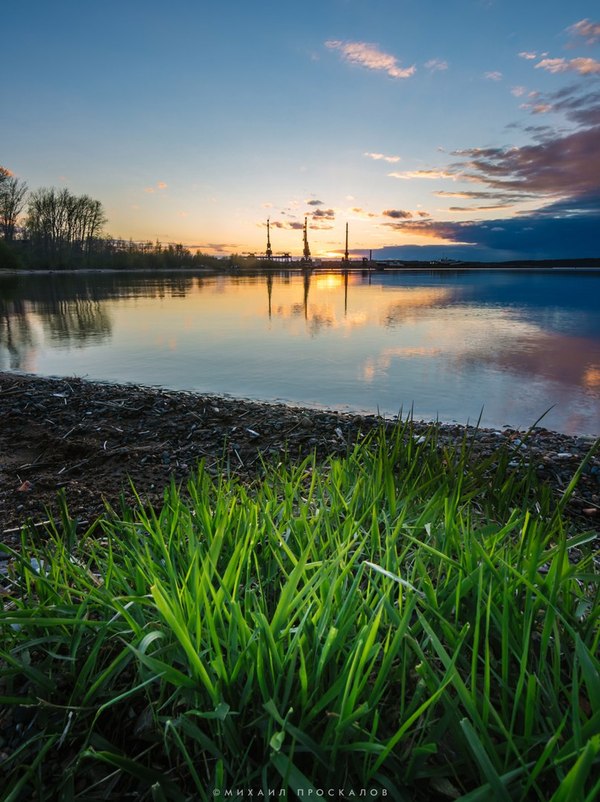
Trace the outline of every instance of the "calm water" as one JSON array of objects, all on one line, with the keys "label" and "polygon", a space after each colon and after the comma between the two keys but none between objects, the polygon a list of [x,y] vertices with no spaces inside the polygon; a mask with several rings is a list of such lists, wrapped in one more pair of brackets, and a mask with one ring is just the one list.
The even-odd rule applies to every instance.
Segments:
[{"label": "calm water", "polygon": [[483,426],[529,426],[550,407],[544,425],[568,433],[600,434],[600,272],[430,272],[362,275],[280,273],[272,276],[194,276],[190,274],[57,274],[0,277],[0,369],[52,375],[73,375],[320,406],[395,414],[413,407],[415,417],[474,423],[483,409]]}]

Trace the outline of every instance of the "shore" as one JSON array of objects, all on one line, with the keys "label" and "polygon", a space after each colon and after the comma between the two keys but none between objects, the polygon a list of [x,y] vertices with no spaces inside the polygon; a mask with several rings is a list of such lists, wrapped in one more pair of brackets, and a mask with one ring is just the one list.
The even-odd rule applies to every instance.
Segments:
[{"label": "shore", "polygon": [[[352,445],[382,425],[393,426],[395,421],[374,416],[364,416],[145,387],[88,382],[77,378],[56,379],[0,372],[0,542],[15,544],[21,526],[27,519],[42,527],[49,514],[58,514],[57,495],[64,492],[71,517],[87,523],[103,513],[107,503],[118,508],[122,494],[128,502],[134,498],[131,482],[142,499],[158,505],[169,481],[184,482],[201,459],[215,476],[222,468],[248,482],[260,475],[264,460],[279,460],[285,452],[295,460],[316,451],[319,459],[345,454]],[[421,421],[414,422],[412,436],[423,437],[435,425],[440,445],[460,443],[466,435],[472,450],[472,459],[488,458],[505,446],[512,450],[514,471],[530,464],[559,498],[595,442],[589,437],[572,437],[538,427],[528,434],[514,429],[490,430]],[[592,530],[600,528],[600,453],[591,457],[565,511],[579,525]]]}]

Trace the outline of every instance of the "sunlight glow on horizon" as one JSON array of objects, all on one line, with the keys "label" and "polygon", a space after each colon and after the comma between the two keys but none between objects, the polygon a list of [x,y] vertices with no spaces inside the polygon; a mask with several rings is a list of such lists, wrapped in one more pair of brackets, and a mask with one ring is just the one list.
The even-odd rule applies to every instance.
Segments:
[{"label": "sunlight glow on horizon", "polygon": [[[512,253],[541,257],[569,247],[595,255],[594,225],[599,218],[599,178],[593,166],[598,144],[599,23],[591,0],[578,0],[575,7],[553,6],[541,14],[512,0],[501,4],[459,0],[454,4],[424,4],[408,9],[390,0],[382,0],[379,14],[366,16],[350,2],[326,0],[300,18],[291,7],[254,7],[232,0],[235,15],[218,5],[198,8],[176,0],[168,16],[158,0],[133,0],[125,7],[116,0],[74,8],[34,0],[26,6],[11,5],[3,14],[5,60],[18,66],[6,87],[1,164],[32,187],[63,186],[101,201],[109,218],[105,233],[118,239],[179,244],[212,255],[265,253],[264,210],[282,227],[272,231],[273,250],[301,256],[303,215],[309,215],[311,252],[319,258],[344,252],[344,223],[350,222],[352,250],[434,255],[438,248],[503,258]],[[548,237],[548,222],[559,218],[572,236]],[[470,238],[460,237],[462,225],[469,225]],[[392,227],[385,212],[398,214]],[[199,48],[198,30],[207,31]],[[427,227],[413,225],[428,218]]]}]

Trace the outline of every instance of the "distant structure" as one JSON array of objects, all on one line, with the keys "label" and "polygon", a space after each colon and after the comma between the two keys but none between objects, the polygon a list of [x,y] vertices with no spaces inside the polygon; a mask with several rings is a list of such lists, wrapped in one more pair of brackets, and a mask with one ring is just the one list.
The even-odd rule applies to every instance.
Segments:
[{"label": "distant structure", "polygon": [[306,264],[310,264],[312,260],[309,246],[308,241],[307,231],[308,231],[307,217],[305,217],[304,228],[303,256],[302,262]]},{"label": "distant structure", "polygon": [[342,264],[344,267],[348,267],[349,263],[348,237],[348,223],[346,223],[345,242],[345,249],[344,256],[342,260]]},{"label": "distant structure", "polygon": [[268,217],[267,222],[267,235],[266,258],[268,260],[272,260],[273,256],[270,239],[270,220]]}]

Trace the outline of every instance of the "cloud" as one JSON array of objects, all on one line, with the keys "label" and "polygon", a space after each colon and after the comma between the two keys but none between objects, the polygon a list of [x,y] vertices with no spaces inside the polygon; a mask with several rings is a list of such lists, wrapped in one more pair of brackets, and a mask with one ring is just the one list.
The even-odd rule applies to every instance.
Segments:
[{"label": "cloud", "polygon": [[364,156],[374,160],[382,160],[386,162],[392,163],[396,163],[401,160],[401,156],[389,156],[384,154],[378,153],[365,152]]},{"label": "cloud", "polygon": [[[522,104],[521,108],[529,109],[533,115],[550,110],[557,114],[563,113],[568,121],[584,127],[600,126],[600,91],[595,89],[590,91],[581,84],[564,87],[554,92],[544,95],[536,94],[536,104]],[[543,126],[543,127],[530,126],[523,129],[537,138],[555,138],[557,134],[556,127]]]},{"label": "cloud", "polygon": [[220,255],[229,255],[238,251],[241,246],[237,243],[199,243],[195,244],[186,245],[187,248],[193,251],[210,252]]},{"label": "cloud", "polygon": [[158,181],[154,186],[145,188],[144,192],[148,194],[152,194],[156,192],[156,191],[160,191],[166,189],[168,185],[162,181]]},{"label": "cloud", "polygon": [[506,193],[533,193],[546,198],[576,198],[597,192],[600,185],[600,161],[597,157],[600,128],[594,127],[545,140],[535,144],[519,147],[473,149],[455,152],[465,159],[452,166],[464,178],[484,184],[491,189]]},{"label": "cloud", "polygon": [[548,103],[542,103],[532,104],[524,103],[519,105],[521,109],[530,110],[534,114],[543,114],[548,113],[554,110],[553,105]]},{"label": "cloud", "polygon": [[308,200],[307,199],[306,204],[312,206],[316,206],[323,205],[323,202],[320,200],[315,200],[317,199],[313,200]]},{"label": "cloud", "polygon": [[335,211],[332,209],[318,209],[311,213],[312,219],[317,221],[324,220],[328,220],[332,221],[335,220]]},{"label": "cloud", "polygon": [[[442,241],[453,246],[450,255],[455,258],[472,259],[505,259],[592,258],[597,256],[597,231],[600,225],[600,211],[594,215],[579,217],[568,217],[556,219],[549,215],[533,214],[525,217],[480,221],[448,222],[426,221],[408,221],[388,224],[405,235],[412,234],[428,238],[438,243]],[[416,253],[414,246],[407,246],[415,255],[407,258],[432,258],[435,254],[434,249],[427,247]],[[394,248],[398,255],[402,255],[403,247]]]},{"label": "cloud", "polygon": [[354,207],[350,209],[352,214],[365,217],[370,218],[378,217],[378,215],[372,212],[369,212],[359,207]]},{"label": "cloud", "polygon": [[536,69],[540,68],[548,71],[552,73],[561,73],[571,71],[575,71],[582,75],[600,74],[600,62],[590,57],[580,57],[568,60],[564,58],[546,58],[535,65]]},{"label": "cloud", "polygon": [[445,60],[435,59],[431,59],[425,63],[424,67],[432,72],[443,71],[447,70],[449,65]]},{"label": "cloud", "polygon": [[404,210],[387,209],[389,210],[383,210],[382,214],[387,217],[394,219],[411,219],[413,216],[412,212]]},{"label": "cloud", "polygon": [[488,205],[484,205],[469,207],[452,206],[447,210],[450,212],[457,212],[461,213],[466,212],[496,210],[509,208],[513,205],[509,203],[502,204],[501,202],[496,204]]},{"label": "cloud", "polygon": [[528,60],[533,60],[538,58],[538,54],[534,52],[528,51],[521,51],[518,55],[522,58]]},{"label": "cloud", "polygon": [[502,80],[503,76],[501,72],[497,71],[490,71],[492,72],[488,72],[484,73],[484,77],[489,80],[498,81]]},{"label": "cloud", "polygon": [[528,92],[527,91],[526,87],[522,86],[515,86],[511,88],[511,94],[512,94],[516,97],[520,97],[526,94]]},{"label": "cloud", "polygon": [[324,43],[328,48],[340,51],[344,60],[350,63],[357,64],[370,70],[383,71],[389,76],[395,79],[405,79],[410,77],[417,71],[415,66],[404,68],[399,65],[396,57],[379,50],[377,45],[361,42],[345,42],[337,40],[329,40]]},{"label": "cloud", "polygon": [[600,39],[600,23],[594,23],[587,19],[583,19],[568,28],[567,31],[573,35],[585,38],[587,44],[593,44]]},{"label": "cloud", "polygon": [[271,228],[274,228],[288,230],[302,230],[304,227],[304,223],[297,221],[283,221],[285,222],[277,221],[272,221],[270,224]]},{"label": "cloud", "polygon": [[405,180],[416,179],[428,179],[432,180],[449,178],[456,179],[456,175],[443,170],[418,170],[414,171],[396,172],[388,173],[388,177],[391,177]]},{"label": "cloud", "polygon": [[[458,198],[465,199],[488,200],[496,199],[499,197],[497,192],[475,191],[444,191],[440,190],[432,193],[437,197]],[[511,199],[522,199],[524,196],[520,194],[510,196]],[[533,195],[528,195],[524,197],[536,197]]]}]

